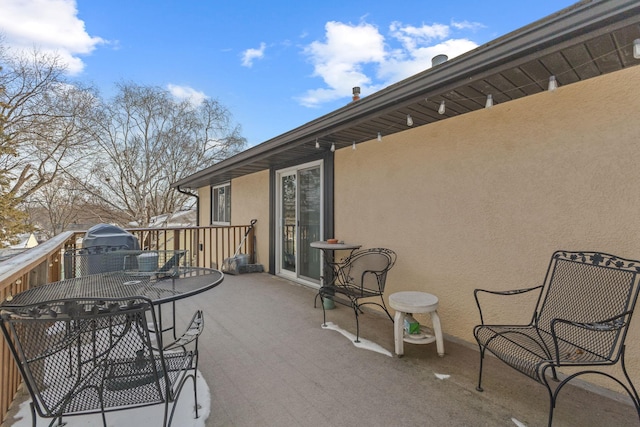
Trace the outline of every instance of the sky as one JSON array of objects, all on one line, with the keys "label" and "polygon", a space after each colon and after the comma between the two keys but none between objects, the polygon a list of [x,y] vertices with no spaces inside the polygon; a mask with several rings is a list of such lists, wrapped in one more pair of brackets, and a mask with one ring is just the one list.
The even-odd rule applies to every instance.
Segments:
[{"label": "sky", "polygon": [[321,1],[245,0],[241,2],[224,0],[0,0],[0,40],[13,52],[33,48],[57,54],[66,65],[69,80],[94,85],[106,99],[114,95],[116,84],[123,82],[162,87],[179,99],[188,99],[197,104],[206,98],[215,99],[229,110],[250,146],[259,144],[331,112],[351,102],[352,88],[359,85],[362,98],[430,67],[432,56],[445,53],[450,59],[574,4],[576,0],[449,0],[441,1],[325,0]]}]

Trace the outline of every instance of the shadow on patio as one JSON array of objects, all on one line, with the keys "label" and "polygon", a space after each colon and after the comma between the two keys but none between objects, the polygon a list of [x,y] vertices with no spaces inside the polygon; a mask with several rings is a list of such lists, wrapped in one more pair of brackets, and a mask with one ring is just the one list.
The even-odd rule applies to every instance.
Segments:
[{"label": "shadow on patio", "polygon": [[[199,307],[205,311],[205,330],[201,340],[200,369],[211,391],[211,414],[205,426],[387,426],[392,425],[457,426],[544,426],[547,422],[548,399],[544,387],[488,357],[483,383],[485,393],[476,392],[478,353],[472,346],[445,340],[446,357],[437,357],[435,345],[405,345],[405,357],[398,358],[355,347],[352,342],[336,331],[322,329],[322,308],[313,308],[315,291],[267,274],[254,273],[227,277],[220,286],[197,297],[179,302],[179,311],[186,317]],[[633,406],[569,385],[561,394],[554,417],[554,426],[639,426],[639,421]],[[393,353],[393,331],[391,321],[380,315],[368,313],[361,317],[361,337],[373,341]],[[327,319],[350,332],[356,332],[353,312],[347,307],[340,306],[327,312]],[[436,374],[450,375],[445,379],[439,379]]]}]

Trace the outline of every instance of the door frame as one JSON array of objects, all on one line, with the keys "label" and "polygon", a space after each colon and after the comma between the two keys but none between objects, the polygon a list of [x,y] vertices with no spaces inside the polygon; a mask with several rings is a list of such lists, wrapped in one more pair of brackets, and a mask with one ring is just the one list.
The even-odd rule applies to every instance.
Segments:
[{"label": "door frame", "polygon": [[[271,166],[269,170],[269,223],[268,221],[269,234],[268,274],[276,275],[276,239],[280,237],[277,236],[276,211],[278,202],[276,198],[276,188],[278,184],[276,175],[276,171],[286,168],[322,159],[323,165],[323,225],[322,229],[324,234],[323,239],[334,235],[334,185],[335,153],[327,149],[319,152],[318,154],[306,157],[295,162],[289,162]],[[311,286],[317,286],[314,284],[308,284]]]},{"label": "door frame", "polygon": [[[301,276],[299,272],[299,252],[296,247],[296,262],[295,273],[282,268],[282,254],[280,226],[281,226],[281,210],[282,206],[281,181],[282,176],[294,173],[297,175],[300,170],[318,167],[320,172],[320,235],[324,237],[325,212],[325,181],[324,177],[325,173],[325,163],[323,159],[311,160],[311,161],[273,170],[274,174],[272,181],[275,192],[274,196],[275,200],[273,214],[274,221],[272,223],[275,229],[273,242],[274,246],[272,251],[274,260],[274,271],[276,275],[307,285],[314,288],[319,288],[321,281]],[[296,179],[296,222],[298,217],[298,199],[299,183]],[[296,227],[296,242],[299,242],[299,234],[300,230],[299,223]],[[322,258],[320,264],[320,276],[322,273]]]}]

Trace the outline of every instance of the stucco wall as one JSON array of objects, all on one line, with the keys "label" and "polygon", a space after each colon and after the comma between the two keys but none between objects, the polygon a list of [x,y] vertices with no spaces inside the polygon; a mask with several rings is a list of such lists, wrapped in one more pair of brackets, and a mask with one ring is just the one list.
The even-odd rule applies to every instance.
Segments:
[{"label": "stucco wall", "polygon": [[256,263],[263,265],[266,271],[268,269],[269,257],[269,171],[265,171],[234,179],[231,183],[231,209],[232,225],[241,224],[249,224],[252,219],[258,219],[255,226],[256,240]]},{"label": "stucco wall", "polygon": [[[398,263],[388,276],[387,295],[401,290],[423,290],[440,297],[440,315],[445,333],[474,343],[472,328],[479,320],[473,296],[473,288],[511,289],[533,286],[542,283],[550,256],[556,249],[601,251],[640,260],[640,121],[637,116],[640,109],[640,66],[500,105],[404,132],[357,145],[357,150],[345,149],[336,152],[335,175],[335,237],[367,247],[387,246],[398,253]],[[628,365],[634,379],[640,382],[640,313],[636,314],[628,340]],[[495,305],[488,308],[514,317],[526,310],[520,305]]]},{"label": "stucco wall", "polygon": [[206,226],[210,225],[211,217],[211,191],[210,187],[202,187],[198,189],[199,205],[199,226]]}]

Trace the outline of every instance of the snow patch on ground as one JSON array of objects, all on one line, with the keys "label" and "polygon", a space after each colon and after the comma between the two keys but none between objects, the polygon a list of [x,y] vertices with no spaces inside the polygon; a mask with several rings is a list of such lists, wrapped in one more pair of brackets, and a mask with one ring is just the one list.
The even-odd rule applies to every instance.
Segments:
[{"label": "snow patch on ground", "polygon": [[356,347],[380,353],[389,357],[393,357],[392,353],[387,350],[381,346],[371,341],[364,339],[360,337],[359,342],[355,342],[357,336],[341,328],[337,325],[331,322],[326,323],[321,325],[323,329],[328,329],[336,331],[340,333],[349,339]]}]

